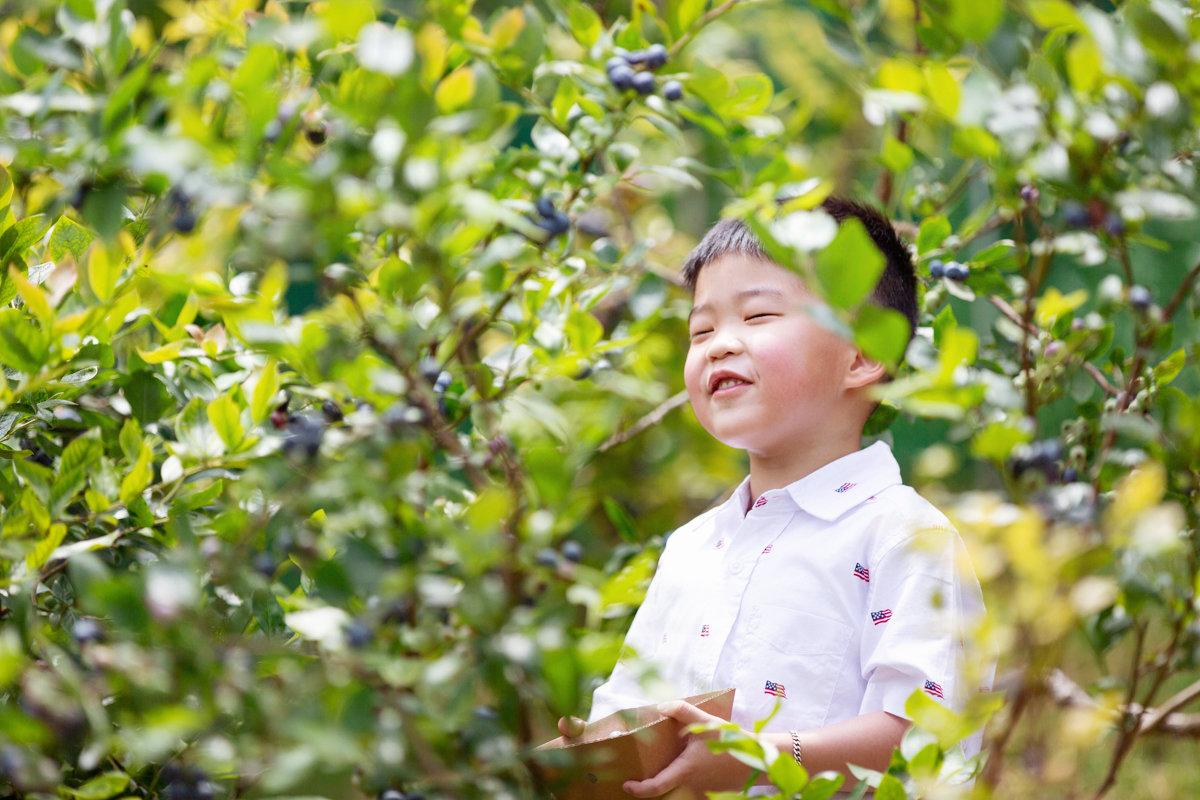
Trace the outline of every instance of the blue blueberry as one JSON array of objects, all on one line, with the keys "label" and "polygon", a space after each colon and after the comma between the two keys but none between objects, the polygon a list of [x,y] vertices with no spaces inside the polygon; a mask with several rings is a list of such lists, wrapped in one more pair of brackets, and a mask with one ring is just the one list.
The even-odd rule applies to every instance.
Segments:
[{"label": "blue blueberry", "polygon": [[945,276],[951,280],[958,281],[965,281],[969,276],[969,268],[963,263],[952,261],[945,265]]},{"label": "blue blueberry", "polygon": [[443,370],[438,376],[434,384],[434,391],[439,394],[444,394],[453,382],[452,374]]},{"label": "blue blueberry", "polygon": [[608,72],[608,76],[613,87],[620,91],[625,91],[633,87],[634,78],[637,73],[628,65],[619,65]]},{"label": "blue blueberry", "polygon": [[553,214],[539,221],[538,225],[549,233],[551,237],[559,235],[566,232],[570,227],[570,219],[564,212],[556,211]]},{"label": "blue blueberry", "polygon": [[326,400],[321,407],[321,412],[328,422],[332,423],[341,422],[344,418],[344,414],[338,404],[331,400]]},{"label": "blue blueberry", "polygon": [[1136,309],[1144,311],[1150,308],[1153,304],[1153,297],[1149,289],[1140,285],[1133,285],[1129,291],[1129,297],[1131,305]]},{"label": "blue blueberry", "polygon": [[538,565],[548,567],[556,567],[559,562],[559,555],[553,548],[544,548],[539,550],[535,557],[535,561]]},{"label": "blue blueberry", "polygon": [[653,75],[648,72],[639,72],[634,75],[632,81],[633,88],[641,95],[648,95],[654,92],[655,86],[655,80]]},{"label": "blue blueberry", "polygon": [[544,218],[551,217],[555,212],[555,207],[551,200],[546,195],[538,198],[535,205],[536,210],[539,215]]},{"label": "blue blueberry", "polygon": [[1062,474],[1062,481],[1065,483],[1075,483],[1078,479],[1078,474],[1077,470],[1071,467],[1067,467]]},{"label": "blue blueberry", "polygon": [[584,552],[583,547],[579,542],[572,540],[567,540],[562,543],[561,550],[563,557],[572,562],[578,563],[583,560]]},{"label": "blue blueberry", "polygon": [[1126,230],[1125,222],[1120,213],[1114,211],[1106,215],[1104,226],[1107,233],[1114,238],[1118,238],[1124,235]]},{"label": "blue blueberry", "polygon": [[1030,205],[1036,204],[1038,202],[1040,195],[1038,188],[1032,184],[1028,184],[1021,187],[1020,192],[1020,196],[1023,201]]},{"label": "blue blueberry", "polygon": [[644,63],[647,68],[651,70],[657,70],[667,63],[668,52],[665,46],[659,43],[656,43],[649,46],[645,52],[645,58]]},{"label": "blue blueberry", "polygon": [[945,263],[940,259],[934,259],[929,262],[930,277],[935,278],[941,278],[945,276]]},{"label": "blue blueberry", "polygon": [[1090,218],[1087,209],[1081,204],[1077,202],[1071,201],[1064,205],[1063,212],[1063,218],[1067,225],[1073,228],[1085,228],[1089,226],[1090,222]]},{"label": "blue blueberry", "polygon": [[677,80],[670,80],[663,85],[663,97],[669,101],[677,101],[683,98],[683,84]]},{"label": "blue blueberry", "polygon": [[366,646],[371,640],[373,635],[369,626],[361,620],[355,619],[350,621],[345,625],[343,630],[347,644],[351,647],[356,649],[360,649]]},{"label": "blue blueberry", "polygon": [[626,58],[618,55],[614,55],[608,59],[605,66],[606,72],[611,73],[616,67],[630,67],[629,63]]}]

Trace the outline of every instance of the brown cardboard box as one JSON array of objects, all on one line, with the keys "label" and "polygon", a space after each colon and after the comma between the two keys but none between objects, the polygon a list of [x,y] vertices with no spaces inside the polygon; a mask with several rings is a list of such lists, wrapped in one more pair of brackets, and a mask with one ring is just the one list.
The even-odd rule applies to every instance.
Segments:
[{"label": "brown cardboard box", "polygon": [[[581,736],[573,738],[560,737],[540,746],[536,750],[566,751],[570,756],[569,765],[564,767],[543,764],[538,768],[542,778],[558,800],[630,800],[621,787],[625,780],[641,780],[655,775],[681,753],[685,742],[681,735],[684,725],[659,713],[655,704],[618,712],[588,725]],[[730,688],[683,699],[705,711],[726,720],[730,718],[735,690]],[[676,790],[665,796],[671,800],[702,800],[702,796],[683,790]]]}]

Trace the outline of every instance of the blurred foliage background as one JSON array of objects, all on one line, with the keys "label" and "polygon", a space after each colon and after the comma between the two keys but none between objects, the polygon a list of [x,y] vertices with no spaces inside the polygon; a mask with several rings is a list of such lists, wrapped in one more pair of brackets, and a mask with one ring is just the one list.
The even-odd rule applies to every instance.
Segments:
[{"label": "blurred foliage background", "polygon": [[[1175,0],[905,0],[538,2],[11,0],[0,3],[0,581],[0,791],[27,797],[545,797],[528,754],[609,670],[667,532],[720,498],[743,476],[744,460],[700,431],[680,395],[689,300],[676,275],[687,251],[720,214],[742,215],[831,302],[827,322],[882,359],[898,361],[896,321],[860,303],[876,263],[860,229],[837,229],[814,208],[832,191],[872,200],[895,218],[916,251],[924,319],[870,434],[892,441],[908,479],[949,513],[967,540],[992,614],[979,642],[1001,649],[997,691],[960,718],[928,703],[888,774],[869,776],[884,796],[1186,797],[1199,780],[1198,480],[1196,163],[1200,47],[1195,6]],[[663,44],[666,64],[633,64],[648,92],[614,87],[609,59],[642,55]],[[963,766],[951,742],[987,720],[984,759]],[[822,797],[828,785],[774,772],[782,796]],[[955,782],[981,769],[972,791]]]}]

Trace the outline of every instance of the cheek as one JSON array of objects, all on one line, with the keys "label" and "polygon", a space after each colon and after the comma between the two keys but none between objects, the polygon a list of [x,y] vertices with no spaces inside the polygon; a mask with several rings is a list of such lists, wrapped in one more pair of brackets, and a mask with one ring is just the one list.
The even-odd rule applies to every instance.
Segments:
[{"label": "cheek", "polygon": [[702,373],[704,365],[702,356],[694,348],[689,348],[685,362],[684,371],[685,385],[694,403],[698,399],[701,388]]}]

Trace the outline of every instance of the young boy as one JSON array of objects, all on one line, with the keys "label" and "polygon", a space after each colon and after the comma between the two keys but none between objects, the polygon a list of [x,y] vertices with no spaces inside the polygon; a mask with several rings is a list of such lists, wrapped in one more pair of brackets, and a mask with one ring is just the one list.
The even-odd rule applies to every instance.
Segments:
[{"label": "young boy", "polygon": [[[684,378],[694,412],[704,428],[721,442],[749,453],[750,474],[728,501],[682,526],[669,537],[645,600],[628,630],[622,661],[594,695],[591,720],[625,708],[732,686],[737,688],[732,720],[748,729],[780,707],[763,732],[782,753],[791,753],[811,772],[846,770],[848,763],[884,770],[908,725],[904,702],[917,689],[956,709],[975,691],[964,674],[963,637],[983,610],[979,586],[966,561],[960,539],[943,515],[903,483],[890,449],[881,442],[860,450],[862,429],[874,406],[870,387],[887,376],[885,368],[818,323],[809,310],[818,301],[797,274],[772,262],[745,224],[727,219],[713,227],[689,257],[682,272],[694,297]],[[916,328],[916,283],[908,251],[887,219],[870,207],[832,198],[822,206],[839,223],[849,216],[861,220],[888,263],[871,299],[879,305],[900,310]],[[623,786],[634,797],[656,797],[680,785],[706,791],[740,789],[750,770],[728,755],[712,754],[702,736],[691,735],[681,756],[655,776]],[[678,700],[663,704],[662,712],[686,724],[713,721],[705,712]]]}]

